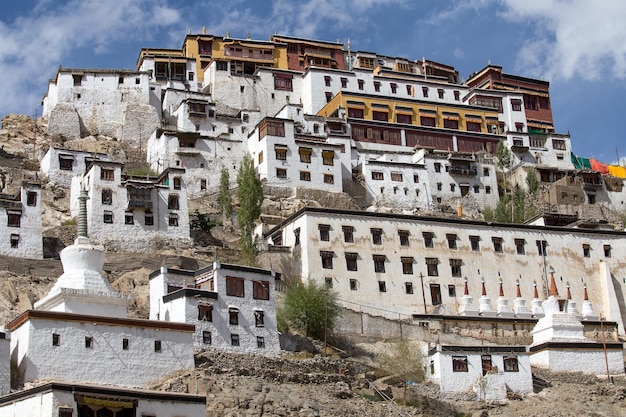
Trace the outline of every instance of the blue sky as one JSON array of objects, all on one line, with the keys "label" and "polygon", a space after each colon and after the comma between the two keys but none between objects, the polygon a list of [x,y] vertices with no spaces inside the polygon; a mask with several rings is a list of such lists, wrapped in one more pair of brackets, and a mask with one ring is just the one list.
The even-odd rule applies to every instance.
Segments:
[{"label": "blue sky", "polygon": [[204,25],[210,34],[244,37],[249,33],[253,39],[268,39],[272,33],[344,42],[350,39],[353,50],[363,50],[412,59],[426,58],[454,66],[464,79],[490,62],[503,67],[504,72],[550,81],[553,112],[557,133],[571,133],[574,152],[580,156],[593,157],[608,163],[616,162],[616,147],[621,160],[626,156],[626,145],[620,120],[625,116],[626,75],[626,3],[622,0],[438,0],[215,0],[211,1],[173,0],[23,0],[0,2],[0,87],[3,93],[0,102],[0,116],[10,113],[41,114],[40,104],[47,87],[47,81],[54,76],[58,66],[86,68],[134,68],[140,47],[181,47],[186,32],[200,33]]}]

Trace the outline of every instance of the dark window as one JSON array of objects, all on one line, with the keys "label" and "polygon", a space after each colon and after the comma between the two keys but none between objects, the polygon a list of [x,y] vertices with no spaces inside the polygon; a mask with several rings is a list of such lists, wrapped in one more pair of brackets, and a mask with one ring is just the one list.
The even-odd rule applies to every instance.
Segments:
[{"label": "dark window", "polygon": [[206,190],[207,185],[207,181],[205,179],[201,179],[200,182],[200,189],[202,190]]},{"label": "dark window", "polygon": [[93,338],[89,336],[86,336],[85,339],[85,348],[93,348]]},{"label": "dark window", "polygon": [[229,324],[232,325],[238,325],[239,311],[238,309],[234,308],[229,308]]},{"label": "dark window", "polygon": [[462,272],[461,270],[462,264],[462,260],[460,259],[450,259],[451,273],[452,277],[454,277],[458,278],[462,276]]},{"label": "dark window", "polygon": [[339,80],[341,80],[341,86],[342,88],[346,88],[347,87],[348,79],[344,77],[343,77]]},{"label": "dark window", "polygon": [[112,190],[110,189],[104,189],[101,192],[102,205],[112,205]]},{"label": "dark window", "polygon": [[171,210],[178,210],[179,208],[179,199],[178,195],[172,194],[171,193],[168,197],[168,209]]},{"label": "dark window", "polygon": [[385,255],[373,255],[374,267],[375,272],[378,273],[384,273],[385,271],[385,261],[386,259]]},{"label": "dark window", "polygon": [[426,258],[427,270],[428,277],[429,276],[438,276],[438,264],[439,262],[437,258]]},{"label": "dark window", "polygon": [[320,251],[320,253],[322,264],[322,268],[327,269],[333,269],[333,262],[334,252],[330,251]]},{"label": "dark window", "polygon": [[480,249],[480,237],[478,236],[469,236],[471,246],[471,250],[474,251],[479,251]]},{"label": "dark window", "polygon": [[209,305],[204,305],[200,304],[199,306],[198,304],[198,320],[212,322],[212,318],[213,306]]},{"label": "dark window", "polygon": [[438,89],[438,97],[439,99],[443,99],[444,97],[444,90],[442,89]]},{"label": "dark window", "polygon": [[355,279],[350,279],[350,288],[352,291],[356,291],[357,289],[357,280]]},{"label": "dark window", "polygon": [[449,285],[448,287],[449,297],[453,298],[456,297],[456,289],[454,285]]},{"label": "dark window", "polygon": [[226,292],[228,296],[240,297],[244,297],[245,293],[244,292],[244,281],[242,278],[230,277],[226,277]]},{"label": "dark window", "polygon": [[434,240],[433,238],[434,236],[432,232],[423,232],[422,234],[423,236],[425,248],[433,248],[434,246]]},{"label": "dark window", "polygon": [[333,287],[333,278],[331,277],[325,277],[325,287],[328,289],[332,289]]},{"label": "dark window", "polygon": [[125,213],[125,223],[126,225],[130,225],[134,224],[134,217],[132,212],[129,212]]},{"label": "dark window", "polygon": [[154,351],[158,353],[160,353],[162,351],[162,347],[161,342],[160,340],[156,340],[154,343]]},{"label": "dark window", "polygon": [[300,171],[300,180],[303,181],[311,181],[311,173],[308,171]]},{"label": "dark window", "polygon": [[449,249],[457,249],[457,235],[455,234],[446,234],[446,237],[448,244]]},{"label": "dark window", "polygon": [[436,173],[440,173],[441,171],[441,164],[439,163],[434,163],[434,168]]},{"label": "dark window", "polygon": [[324,175],[323,179],[324,183],[329,184],[334,184],[334,176],[331,174],[324,174]]},{"label": "dark window", "polygon": [[277,160],[286,160],[287,158],[287,148],[281,147],[275,147],[275,156]]},{"label": "dark window", "polygon": [[264,336],[258,336],[256,337],[257,343],[257,348],[265,348]]},{"label": "dark window", "polygon": [[453,93],[454,93],[454,99],[457,101],[461,100],[460,99],[460,91],[455,90]]},{"label": "dark window", "polygon": [[101,177],[100,175],[101,180],[113,181],[114,179],[114,170],[110,169],[101,168]]},{"label": "dark window", "polygon": [[547,256],[547,242],[544,240],[537,240],[536,243],[538,251],[539,256]]},{"label": "dark window", "polygon": [[279,178],[287,178],[287,170],[282,168],[276,168],[276,177]]},{"label": "dark window", "polygon": [[154,218],[152,212],[148,211],[146,211],[144,215],[144,223],[146,226],[150,226],[154,225]]},{"label": "dark window", "polygon": [[492,237],[492,240],[494,251],[498,253],[503,253],[502,238],[496,237]]},{"label": "dark window", "polygon": [[60,335],[55,333],[53,333],[52,336],[52,345],[55,346],[60,346]]},{"label": "dark window", "polygon": [[379,292],[386,292],[386,282],[384,281],[378,281]]},{"label": "dark window", "polygon": [[398,233],[400,241],[400,245],[403,246],[409,246],[409,231],[407,230],[399,230]]},{"label": "dark window", "polygon": [[386,111],[373,111],[372,114],[372,119],[374,120],[387,122],[388,120],[388,112]]},{"label": "dark window", "polygon": [[363,109],[359,108],[348,107],[348,117],[350,118],[354,118],[363,119],[364,117],[364,113]]},{"label": "dark window", "polygon": [[521,111],[521,100],[517,99],[511,99],[511,104],[513,112],[514,111]]},{"label": "dark window", "polygon": [[401,259],[403,274],[413,274],[413,268],[414,258],[412,257],[401,257]]},{"label": "dark window", "polygon": [[256,310],[254,311],[255,323],[255,327],[264,327],[264,312],[261,310]]},{"label": "dark window", "polygon": [[74,158],[72,157],[67,157],[59,156],[59,166],[61,170],[66,170],[71,171],[73,168],[73,164]]},{"label": "dark window", "polygon": [[372,243],[375,245],[381,245],[382,243],[382,229],[377,228],[373,228],[371,229],[372,239]]},{"label": "dark window", "polygon": [[326,101],[327,103],[331,101],[332,97],[332,92],[325,92]]},{"label": "dark window", "polygon": [[181,178],[179,177],[174,177],[173,180],[173,188],[176,190],[180,190],[181,188]]},{"label": "dark window", "polygon": [[269,294],[270,290],[270,285],[269,281],[258,281],[254,280],[253,283],[253,298],[263,300],[269,300],[270,296]]},{"label": "dark window", "polygon": [[402,173],[398,172],[392,172],[391,175],[391,179],[392,181],[401,182],[403,181],[403,177]]},{"label": "dark window", "polygon": [[376,92],[380,92],[380,87],[381,83],[378,81],[374,81],[374,87]]},{"label": "dark window", "polygon": [[123,338],[122,341],[122,349],[124,350],[128,350],[129,348],[129,339],[127,338]]},{"label": "dark window", "polygon": [[405,282],[405,293],[408,294],[413,294],[413,286],[412,282]]},{"label": "dark window", "polygon": [[383,172],[373,171],[371,174],[373,180],[382,180],[384,179],[384,175]]},{"label": "dark window", "polygon": [[440,305],[442,302],[441,296],[440,285],[438,284],[430,284],[430,289],[432,304],[435,305]]},{"label": "dark window", "polygon": [[481,123],[467,121],[466,123],[467,131],[481,132]]},{"label": "dark window", "polygon": [[468,363],[467,356],[452,356],[453,373],[454,372],[468,372]]},{"label": "dark window", "polygon": [[364,80],[360,79],[357,80],[358,85],[358,89],[361,90],[365,89],[364,88]]},{"label": "dark window", "polygon": [[485,189],[485,193],[487,194],[491,194],[491,188],[490,186],[486,186]]},{"label": "dark window", "polygon": [[275,74],[274,77],[275,90],[289,91],[293,91],[292,82],[292,76],[290,75]]},{"label": "dark window", "polygon": [[489,168],[483,168],[483,176],[488,177],[490,176],[490,172]]},{"label": "dark window", "polygon": [[318,227],[320,234],[320,240],[323,241],[329,241],[330,239],[329,237],[330,225],[323,224],[319,224]]},{"label": "dark window", "polygon": [[357,266],[357,262],[358,254],[356,253],[350,253],[346,252],[345,255],[346,263],[346,267],[348,271],[357,271],[358,267]]},{"label": "dark window", "polygon": [[407,84],[406,86],[406,90],[408,95],[412,95],[415,93],[413,93],[414,91],[412,86]]},{"label": "dark window", "polygon": [[7,226],[12,227],[20,227],[21,225],[21,212],[17,211],[13,212],[9,211],[8,213],[7,220]]},{"label": "dark window", "polygon": [[611,245],[604,245],[603,247],[604,251],[604,255],[606,258],[610,258],[611,256]]},{"label": "dark window", "polygon": [[514,242],[516,247],[516,251],[518,255],[524,255],[525,253],[525,240],[523,239],[514,239]]},{"label": "dark window", "polygon": [[237,334],[231,334],[231,346],[240,346],[240,342],[239,335]]},{"label": "dark window", "polygon": [[390,83],[391,92],[394,94],[396,94],[397,90],[397,84],[395,83]]},{"label": "dark window", "polygon": [[350,226],[342,226],[342,230],[344,235],[344,242],[349,243],[353,243],[354,241],[354,227]]},{"label": "dark window", "polygon": [[519,372],[519,367],[518,360],[517,356],[504,356],[503,359],[504,368],[504,372]]},{"label": "dark window", "polygon": [[423,97],[428,97],[429,88],[427,87],[422,87]]},{"label": "dark window", "polygon": [[436,125],[436,120],[434,116],[427,116],[421,115],[420,118],[420,122],[421,126],[435,127]]},{"label": "dark window", "polygon": [[60,406],[59,410],[58,417],[73,417],[73,409],[71,408],[61,408]]},{"label": "dark window", "polygon": [[13,248],[18,248],[19,246],[19,234],[11,234],[10,237],[10,247]]},{"label": "dark window", "polygon": [[458,131],[458,121],[459,120],[455,119],[444,118],[444,128],[453,129],[457,129]]},{"label": "dark window", "polygon": [[113,213],[110,211],[105,211],[103,215],[103,222],[108,224],[112,224],[113,222]]},{"label": "dark window", "polygon": [[300,228],[298,228],[294,230],[294,238],[295,240],[294,245],[299,245],[300,243]]},{"label": "dark window", "polygon": [[203,331],[202,334],[202,340],[204,344],[212,344],[212,335],[211,331]]},{"label": "dark window", "polygon": [[176,227],[179,225],[178,219],[178,215],[176,214],[170,214],[169,219],[169,223],[168,221],[169,226]]},{"label": "dark window", "polygon": [[590,245],[588,244],[583,244],[583,253],[584,257],[590,257]]},{"label": "dark window", "polygon": [[331,86],[331,77],[329,76],[324,76],[325,84],[325,86]]},{"label": "dark window", "polygon": [[37,202],[37,193],[33,191],[29,191],[27,194],[27,205],[30,206],[36,206]]}]

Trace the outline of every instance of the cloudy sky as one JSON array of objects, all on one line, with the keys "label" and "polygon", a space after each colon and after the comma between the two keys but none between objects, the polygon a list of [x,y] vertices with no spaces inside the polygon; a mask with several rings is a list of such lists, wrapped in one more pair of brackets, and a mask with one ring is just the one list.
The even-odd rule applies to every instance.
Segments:
[{"label": "cloudy sky", "polygon": [[40,102],[47,89],[47,80],[54,76],[58,66],[86,68],[134,68],[140,47],[181,47],[186,32],[200,33],[204,25],[210,34],[244,37],[249,33],[253,39],[268,39],[272,33],[344,42],[351,40],[352,49],[416,59],[426,58],[454,66],[464,79],[490,62],[503,67],[504,72],[550,81],[553,112],[557,133],[571,133],[574,152],[580,156],[591,157],[610,163],[626,157],[626,143],[620,121],[625,116],[626,76],[626,3],[622,0],[440,0],[214,0],[210,1],[174,0],[31,0],[5,1],[0,2],[0,117],[8,113],[41,114]]}]

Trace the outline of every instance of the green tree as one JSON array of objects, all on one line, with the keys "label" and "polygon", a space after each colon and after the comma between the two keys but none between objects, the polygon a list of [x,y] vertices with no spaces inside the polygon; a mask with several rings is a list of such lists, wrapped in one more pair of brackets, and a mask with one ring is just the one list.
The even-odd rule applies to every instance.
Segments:
[{"label": "green tree", "polygon": [[417,346],[411,344],[405,340],[400,340],[386,353],[379,355],[378,359],[380,366],[384,371],[401,379],[403,383],[403,403],[406,407],[406,402],[407,386],[410,381],[415,383],[423,381],[424,377],[424,373],[422,363],[422,354]]},{"label": "green tree", "polygon": [[537,192],[539,184],[538,178],[538,174],[535,168],[532,167],[527,170],[527,173],[526,180],[529,191],[530,194],[533,195]]},{"label": "green tree", "polygon": [[498,162],[498,167],[503,170],[511,167],[512,162],[512,158],[511,153],[507,146],[505,145],[503,141],[500,141],[497,146],[496,155]]},{"label": "green tree", "polygon": [[242,254],[242,261],[248,265],[254,265],[257,253],[254,232],[255,221],[259,218],[263,199],[263,192],[262,185],[255,172],[253,161],[247,154],[243,160],[240,167],[237,178],[237,195],[239,202],[238,220],[240,229],[242,234],[241,246]]},{"label": "green tree", "polygon": [[299,282],[295,282],[288,287],[284,295],[283,305],[280,311],[279,315],[288,323],[289,327],[296,329],[308,336],[323,339],[326,332],[330,332],[334,327],[337,319],[340,313],[339,305],[337,304],[336,293],[325,287],[321,286],[310,280],[305,283]]},{"label": "green tree", "polygon": [[526,211],[525,202],[526,194],[520,186],[516,184],[513,199],[513,205],[512,222],[515,223],[520,224],[524,222],[526,217]]},{"label": "green tree", "polygon": [[218,198],[220,206],[221,212],[225,218],[230,218],[232,211],[232,198],[230,190],[230,181],[229,172],[227,168],[223,167],[221,172],[220,181],[219,197]]}]

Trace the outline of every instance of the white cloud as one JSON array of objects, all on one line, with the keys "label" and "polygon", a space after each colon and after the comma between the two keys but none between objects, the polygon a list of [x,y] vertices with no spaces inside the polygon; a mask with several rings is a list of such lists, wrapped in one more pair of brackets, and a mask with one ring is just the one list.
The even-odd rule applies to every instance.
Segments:
[{"label": "white cloud", "polygon": [[523,71],[538,76],[542,75],[549,79],[570,79],[576,77],[592,80],[605,78],[609,76],[616,78],[626,78],[626,3],[622,0],[604,0],[600,2],[584,0],[502,0],[505,9],[503,16],[512,22],[524,22],[534,29],[533,38],[526,40],[518,55],[518,65]]},{"label": "white cloud", "polygon": [[167,6],[165,0],[120,0],[113,2],[94,0],[72,0],[65,2],[54,2],[47,0],[40,0],[29,14],[20,16],[11,22],[0,22],[0,74],[0,88],[3,93],[3,99],[0,103],[0,114],[11,112],[24,112],[30,114],[39,103],[45,91],[45,83],[57,66],[62,65],[64,60],[77,48],[90,48],[97,53],[113,50],[114,43],[132,36],[141,38],[149,36],[151,30],[155,27],[172,25],[181,21],[177,11]]}]

